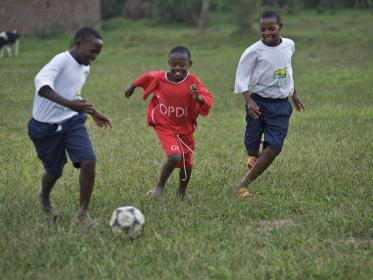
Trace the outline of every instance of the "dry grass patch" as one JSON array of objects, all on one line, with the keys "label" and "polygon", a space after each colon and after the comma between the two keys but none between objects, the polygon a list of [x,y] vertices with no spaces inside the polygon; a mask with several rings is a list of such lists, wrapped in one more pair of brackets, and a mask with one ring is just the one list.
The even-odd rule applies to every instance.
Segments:
[{"label": "dry grass patch", "polygon": [[345,244],[357,246],[370,247],[372,247],[373,245],[373,239],[369,239],[357,238],[352,237],[348,239],[343,241]]},{"label": "dry grass patch", "polygon": [[262,220],[258,222],[259,227],[258,230],[262,232],[268,232],[273,230],[276,229],[287,226],[294,226],[295,224],[292,220],[286,219],[284,220],[272,220],[270,221],[266,220]]}]

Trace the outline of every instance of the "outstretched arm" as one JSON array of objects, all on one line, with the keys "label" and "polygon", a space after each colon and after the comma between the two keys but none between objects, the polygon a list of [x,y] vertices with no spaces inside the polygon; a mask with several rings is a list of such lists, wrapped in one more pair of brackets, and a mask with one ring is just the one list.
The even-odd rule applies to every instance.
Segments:
[{"label": "outstretched arm", "polygon": [[40,88],[38,94],[41,96],[58,104],[71,109],[71,110],[79,112],[92,113],[94,109],[94,108],[93,104],[89,103],[84,99],[76,100],[71,100],[67,99],[60,95],[51,88],[51,87],[47,85]]},{"label": "outstretched arm", "polygon": [[63,97],[54,91],[51,87],[47,86],[43,86],[39,91],[39,95],[56,103],[69,108],[74,111],[80,112],[84,112],[90,114],[96,123],[100,127],[112,127],[110,119],[105,116],[94,108],[93,104],[89,103],[85,99],[75,100],[70,100]]},{"label": "outstretched arm", "polygon": [[143,88],[144,92],[143,99],[146,99],[149,95],[154,90],[157,85],[157,80],[159,76],[162,72],[160,71],[149,71],[144,74],[133,81],[127,87],[124,91],[124,95],[128,98],[133,95],[135,88],[139,87]]},{"label": "outstretched arm", "polygon": [[130,96],[132,96],[136,87],[137,86],[135,86],[132,84],[130,84],[124,91],[124,93],[125,97],[130,98]]},{"label": "outstretched arm", "polygon": [[294,92],[292,96],[291,97],[292,100],[295,107],[298,112],[302,111],[302,110],[304,111],[305,109],[298,95],[297,94],[296,90],[294,87]]}]

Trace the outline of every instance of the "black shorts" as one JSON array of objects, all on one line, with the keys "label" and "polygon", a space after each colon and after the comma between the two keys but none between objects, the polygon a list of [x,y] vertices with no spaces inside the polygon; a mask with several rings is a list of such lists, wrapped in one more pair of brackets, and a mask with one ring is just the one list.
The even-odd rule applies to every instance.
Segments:
[{"label": "black shorts", "polygon": [[48,174],[58,176],[62,175],[63,168],[67,161],[66,152],[76,168],[80,168],[80,163],[85,161],[96,160],[96,157],[85,126],[85,122],[87,118],[86,114],[79,113],[71,118],[59,124],[51,124],[40,122],[32,118],[28,124],[28,133],[35,146],[38,157],[43,163],[45,169]]},{"label": "black shorts", "polygon": [[245,137],[244,141],[247,151],[254,152],[258,150],[263,133],[266,145],[270,145],[275,152],[280,153],[282,149],[283,144],[288,132],[289,120],[293,110],[292,106],[287,98],[285,99],[275,99],[265,98],[253,93],[251,96],[258,106],[259,106],[261,114],[259,118],[255,119],[250,115],[246,106],[246,124]]}]

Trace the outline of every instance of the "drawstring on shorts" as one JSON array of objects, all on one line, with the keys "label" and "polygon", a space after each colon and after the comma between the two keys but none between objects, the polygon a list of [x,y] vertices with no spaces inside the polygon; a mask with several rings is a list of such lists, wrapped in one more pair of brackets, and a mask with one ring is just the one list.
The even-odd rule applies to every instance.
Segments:
[{"label": "drawstring on shorts", "polygon": [[181,139],[179,136],[179,134],[176,134],[177,137],[180,143],[180,145],[182,153],[183,161],[184,177],[182,180],[182,181],[186,181],[188,177],[187,176],[185,160],[185,156],[184,152],[183,145],[194,155],[194,151],[182,140]]}]

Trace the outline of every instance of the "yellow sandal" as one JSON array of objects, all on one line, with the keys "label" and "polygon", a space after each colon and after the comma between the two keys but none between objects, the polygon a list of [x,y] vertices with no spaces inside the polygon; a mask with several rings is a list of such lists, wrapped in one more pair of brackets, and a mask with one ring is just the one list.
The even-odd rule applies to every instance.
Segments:
[{"label": "yellow sandal", "polygon": [[239,189],[239,196],[242,198],[251,197],[254,195],[248,191],[247,188],[243,187],[242,187],[240,188]]},{"label": "yellow sandal", "polygon": [[251,169],[254,165],[256,162],[257,158],[253,156],[249,156],[247,160],[247,165],[248,169]]}]

